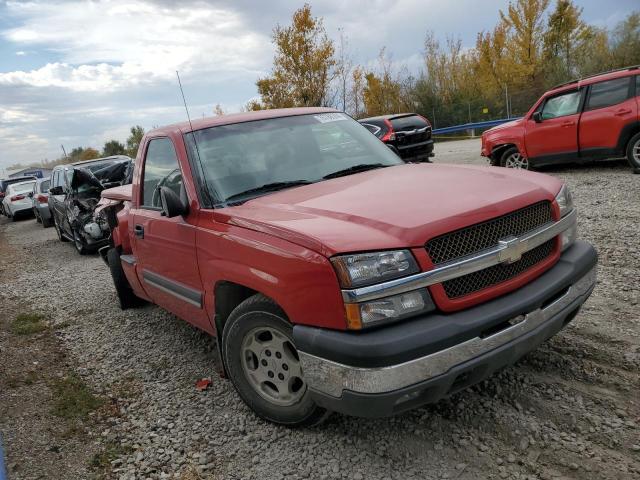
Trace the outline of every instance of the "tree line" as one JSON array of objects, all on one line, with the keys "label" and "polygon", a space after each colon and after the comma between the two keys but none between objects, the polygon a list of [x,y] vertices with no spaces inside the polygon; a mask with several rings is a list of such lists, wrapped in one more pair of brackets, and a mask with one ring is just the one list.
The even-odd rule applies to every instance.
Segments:
[{"label": "tree line", "polygon": [[395,63],[391,53],[383,46],[373,67],[356,64],[349,50],[348,40],[341,30],[337,41],[327,36],[322,18],[314,17],[308,3],[293,13],[291,25],[274,27],[272,39],[276,49],[271,73],[255,82],[260,98],[247,103],[245,110],[307,106],[331,106],[345,111],[357,118],[406,111],[418,112],[433,119],[441,126],[493,118],[520,115],[545,91],[554,85],[607,70],[640,64],[640,11],[632,12],[611,30],[587,24],[582,18],[582,9],[569,0],[557,0],[553,9],[549,10],[550,0],[513,0],[505,11],[499,9],[497,22],[493,30],[478,32],[474,48],[465,49],[460,39],[451,36],[444,42],[438,41],[432,32],[426,32],[423,43],[422,68],[417,73]]},{"label": "tree line", "polygon": [[130,134],[124,143],[114,139],[106,141],[101,151],[91,147],[75,147],[69,152],[53,160],[46,160],[26,165],[20,164],[15,164],[6,168],[10,170],[22,168],[38,167],[51,168],[57,165],[65,164],[111,156],[116,155],[126,155],[135,158],[137,154],[138,148],[145,132],[142,126],[137,125],[130,128]]}]

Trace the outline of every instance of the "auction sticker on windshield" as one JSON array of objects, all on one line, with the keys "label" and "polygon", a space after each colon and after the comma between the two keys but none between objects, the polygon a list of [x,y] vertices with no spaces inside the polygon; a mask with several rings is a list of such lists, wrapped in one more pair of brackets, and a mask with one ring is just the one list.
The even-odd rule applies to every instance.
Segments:
[{"label": "auction sticker on windshield", "polygon": [[345,120],[348,118],[345,114],[336,112],[331,112],[333,113],[327,113],[316,115],[314,115],[314,118],[318,120],[319,122],[324,123],[332,122],[336,121]]}]

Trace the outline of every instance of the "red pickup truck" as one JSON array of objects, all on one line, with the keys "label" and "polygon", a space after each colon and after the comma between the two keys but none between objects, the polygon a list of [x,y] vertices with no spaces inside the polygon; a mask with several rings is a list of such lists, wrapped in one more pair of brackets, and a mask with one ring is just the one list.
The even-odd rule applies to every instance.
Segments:
[{"label": "red pickup truck", "polygon": [[493,128],[483,133],[481,154],[490,159],[492,165],[499,165],[504,167],[529,169],[539,166],[568,162],[586,162],[600,159],[625,157],[636,173],[640,173],[640,65],[594,76],[561,85],[545,93],[523,118]]},{"label": "red pickup truck", "polygon": [[212,335],[217,343],[217,361],[244,401],[261,417],[287,426],[316,424],[332,411],[361,416],[392,415],[441,398],[477,382],[531,350],[570,323],[595,286],[597,254],[591,245],[576,239],[576,212],[568,188],[555,178],[541,174],[489,168],[405,163],[360,124],[340,112],[324,108],[299,108],[228,115],[155,129],[143,138],[135,164],[133,184],[104,191],[96,216],[111,229],[110,245],[100,250],[110,268],[122,308],[133,306],[140,299],[153,302]]}]

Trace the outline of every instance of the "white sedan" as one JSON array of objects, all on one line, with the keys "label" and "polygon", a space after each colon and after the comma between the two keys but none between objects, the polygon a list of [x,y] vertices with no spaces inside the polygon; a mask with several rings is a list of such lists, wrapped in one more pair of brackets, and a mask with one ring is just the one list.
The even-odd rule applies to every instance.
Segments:
[{"label": "white sedan", "polygon": [[34,185],[36,182],[34,179],[29,181],[15,183],[8,186],[3,202],[4,210],[7,216],[11,218],[15,221],[16,217],[20,215],[30,215],[32,212],[32,201],[29,195],[33,190]]}]

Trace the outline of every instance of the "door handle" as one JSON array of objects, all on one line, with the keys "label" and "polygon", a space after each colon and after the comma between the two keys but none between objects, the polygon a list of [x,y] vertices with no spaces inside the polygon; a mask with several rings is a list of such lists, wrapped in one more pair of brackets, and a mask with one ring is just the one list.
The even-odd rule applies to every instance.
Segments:
[{"label": "door handle", "polygon": [[143,237],[144,239],[144,227],[141,225],[135,225],[134,228],[134,232],[135,236],[142,239]]},{"label": "door handle", "polygon": [[564,127],[568,127],[575,126],[575,122],[571,121],[567,122],[565,122],[560,126]]},{"label": "door handle", "polygon": [[620,109],[615,112],[616,117],[617,116],[620,116],[632,113],[632,110],[630,109]]}]

